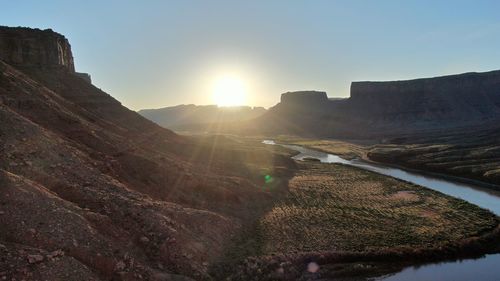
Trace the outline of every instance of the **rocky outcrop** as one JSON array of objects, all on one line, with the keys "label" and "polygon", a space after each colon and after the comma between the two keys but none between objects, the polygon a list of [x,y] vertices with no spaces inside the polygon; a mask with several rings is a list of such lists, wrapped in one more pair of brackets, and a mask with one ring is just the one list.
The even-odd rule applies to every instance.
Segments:
[{"label": "rocky outcrop", "polygon": [[0,59],[8,64],[27,71],[40,70],[44,71],[53,70],[62,70],[74,74],[91,84],[91,76],[87,73],[75,72],[75,69],[71,47],[67,39],[62,35],[49,29],[43,30],[19,27],[15,28],[10,27],[0,26]]},{"label": "rocky outcrop", "polygon": [[49,29],[44,30],[18,27],[16,28],[0,26],[0,59],[9,64],[18,67],[46,69],[55,68],[65,69],[70,72],[75,71],[71,47],[68,41],[64,36]]},{"label": "rocky outcrop", "polygon": [[93,82],[91,82],[91,78],[90,74],[86,73],[78,72],[74,73],[79,77],[86,81],[86,82],[91,83]]},{"label": "rocky outcrop", "polygon": [[328,98],[326,92],[316,91],[296,91],[294,92],[286,92],[281,95],[281,103],[291,105],[300,105],[305,106],[310,105],[314,106],[315,105],[319,105],[328,102]]}]

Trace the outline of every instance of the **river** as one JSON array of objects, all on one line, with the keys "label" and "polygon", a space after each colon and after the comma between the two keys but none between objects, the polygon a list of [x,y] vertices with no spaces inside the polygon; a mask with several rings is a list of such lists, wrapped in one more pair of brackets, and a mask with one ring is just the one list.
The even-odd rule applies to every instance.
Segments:
[{"label": "river", "polygon": [[[382,165],[370,163],[359,159],[347,160],[333,154],[326,153],[296,145],[291,145],[279,144],[300,153],[292,158],[300,161],[306,158],[315,158],[324,163],[339,163],[357,167],[417,184],[440,192],[455,197],[459,198],[491,211],[497,215],[500,215],[500,197],[497,193],[489,192],[483,188],[470,184],[455,182],[453,181]],[[500,254],[493,254],[477,259],[471,259],[448,262],[437,263],[408,267],[397,273],[377,278],[373,280],[394,281],[392,280],[404,281],[431,280],[448,281],[467,281],[471,280],[494,281],[500,281]],[[269,140],[263,140],[264,144],[276,145],[275,141]]]}]

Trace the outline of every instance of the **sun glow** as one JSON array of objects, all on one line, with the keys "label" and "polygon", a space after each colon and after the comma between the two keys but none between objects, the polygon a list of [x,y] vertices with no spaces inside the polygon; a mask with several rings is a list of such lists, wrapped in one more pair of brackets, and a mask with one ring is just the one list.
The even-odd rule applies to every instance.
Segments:
[{"label": "sun glow", "polygon": [[225,76],[215,81],[213,88],[213,93],[212,97],[214,102],[219,106],[232,106],[245,105],[246,101],[246,91],[244,83],[236,77],[232,76]]}]

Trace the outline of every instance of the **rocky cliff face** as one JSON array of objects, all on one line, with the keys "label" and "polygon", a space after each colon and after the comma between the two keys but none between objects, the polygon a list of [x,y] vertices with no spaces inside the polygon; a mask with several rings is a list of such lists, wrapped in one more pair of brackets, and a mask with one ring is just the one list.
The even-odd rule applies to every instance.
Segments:
[{"label": "rocky cliff face", "polygon": [[296,91],[294,92],[288,92],[281,95],[281,103],[292,105],[310,105],[314,106],[315,105],[319,105],[329,101],[326,92],[316,91]]},{"label": "rocky cliff face", "polygon": [[359,112],[371,118],[382,118],[387,119],[392,117],[397,118],[432,121],[437,118],[460,122],[472,121],[470,119],[487,119],[499,117],[500,109],[500,71],[494,71],[483,73],[469,73],[432,78],[403,81],[379,82],[353,82],[351,86],[351,107],[365,110]]},{"label": "rocky cliff face", "polygon": [[50,29],[43,30],[19,27],[15,28],[0,26],[0,59],[9,64],[18,67],[25,67],[45,69],[50,68],[61,68],[71,72],[75,71],[71,47],[67,39],[62,35],[55,32]]},{"label": "rocky cliff face", "polygon": [[79,77],[86,81],[86,82],[91,83],[91,78],[90,74],[86,73],[76,72],[75,74]]},{"label": "rocky cliff face", "polygon": [[291,92],[283,94],[280,103],[274,107],[264,116],[257,121],[259,127],[268,132],[294,133],[330,137],[381,137],[393,135],[466,127],[488,126],[500,121],[500,71],[494,71],[483,73],[469,73],[431,78],[402,81],[376,82],[353,82],[351,86],[351,97],[347,99],[337,100],[328,99],[325,92]]},{"label": "rocky cliff face", "polygon": [[410,80],[379,82],[371,82],[367,81],[361,82],[353,82],[351,85],[351,96],[352,100],[368,99],[376,97],[389,98],[413,97],[421,95],[450,95],[463,98],[472,97],[485,94],[493,96],[498,100],[500,89],[500,70],[481,73],[468,73],[430,78],[426,78]]},{"label": "rocky cliff face", "polygon": [[292,114],[294,113],[302,116],[305,115],[316,115],[325,111],[329,111],[332,103],[328,98],[326,92],[316,91],[297,91],[295,92],[287,92],[282,94],[281,97],[280,103],[273,108],[274,112],[275,111],[281,112],[281,114]]}]

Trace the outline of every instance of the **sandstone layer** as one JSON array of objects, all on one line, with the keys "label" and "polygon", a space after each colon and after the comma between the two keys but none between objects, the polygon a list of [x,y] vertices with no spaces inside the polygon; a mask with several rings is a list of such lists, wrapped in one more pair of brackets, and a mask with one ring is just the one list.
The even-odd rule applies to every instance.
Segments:
[{"label": "sandstone layer", "polygon": [[405,134],[415,134],[462,128],[474,128],[480,125],[483,129],[496,124],[500,119],[500,70],[482,73],[469,73],[439,77],[402,81],[378,82],[353,82],[351,86],[351,97],[344,99],[327,99],[325,92],[290,92],[282,95],[281,102],[272,108],[263,116],[250,125],[254,130],[266,133],[279,133],[326,137],[357,138],[385,138]]}]

